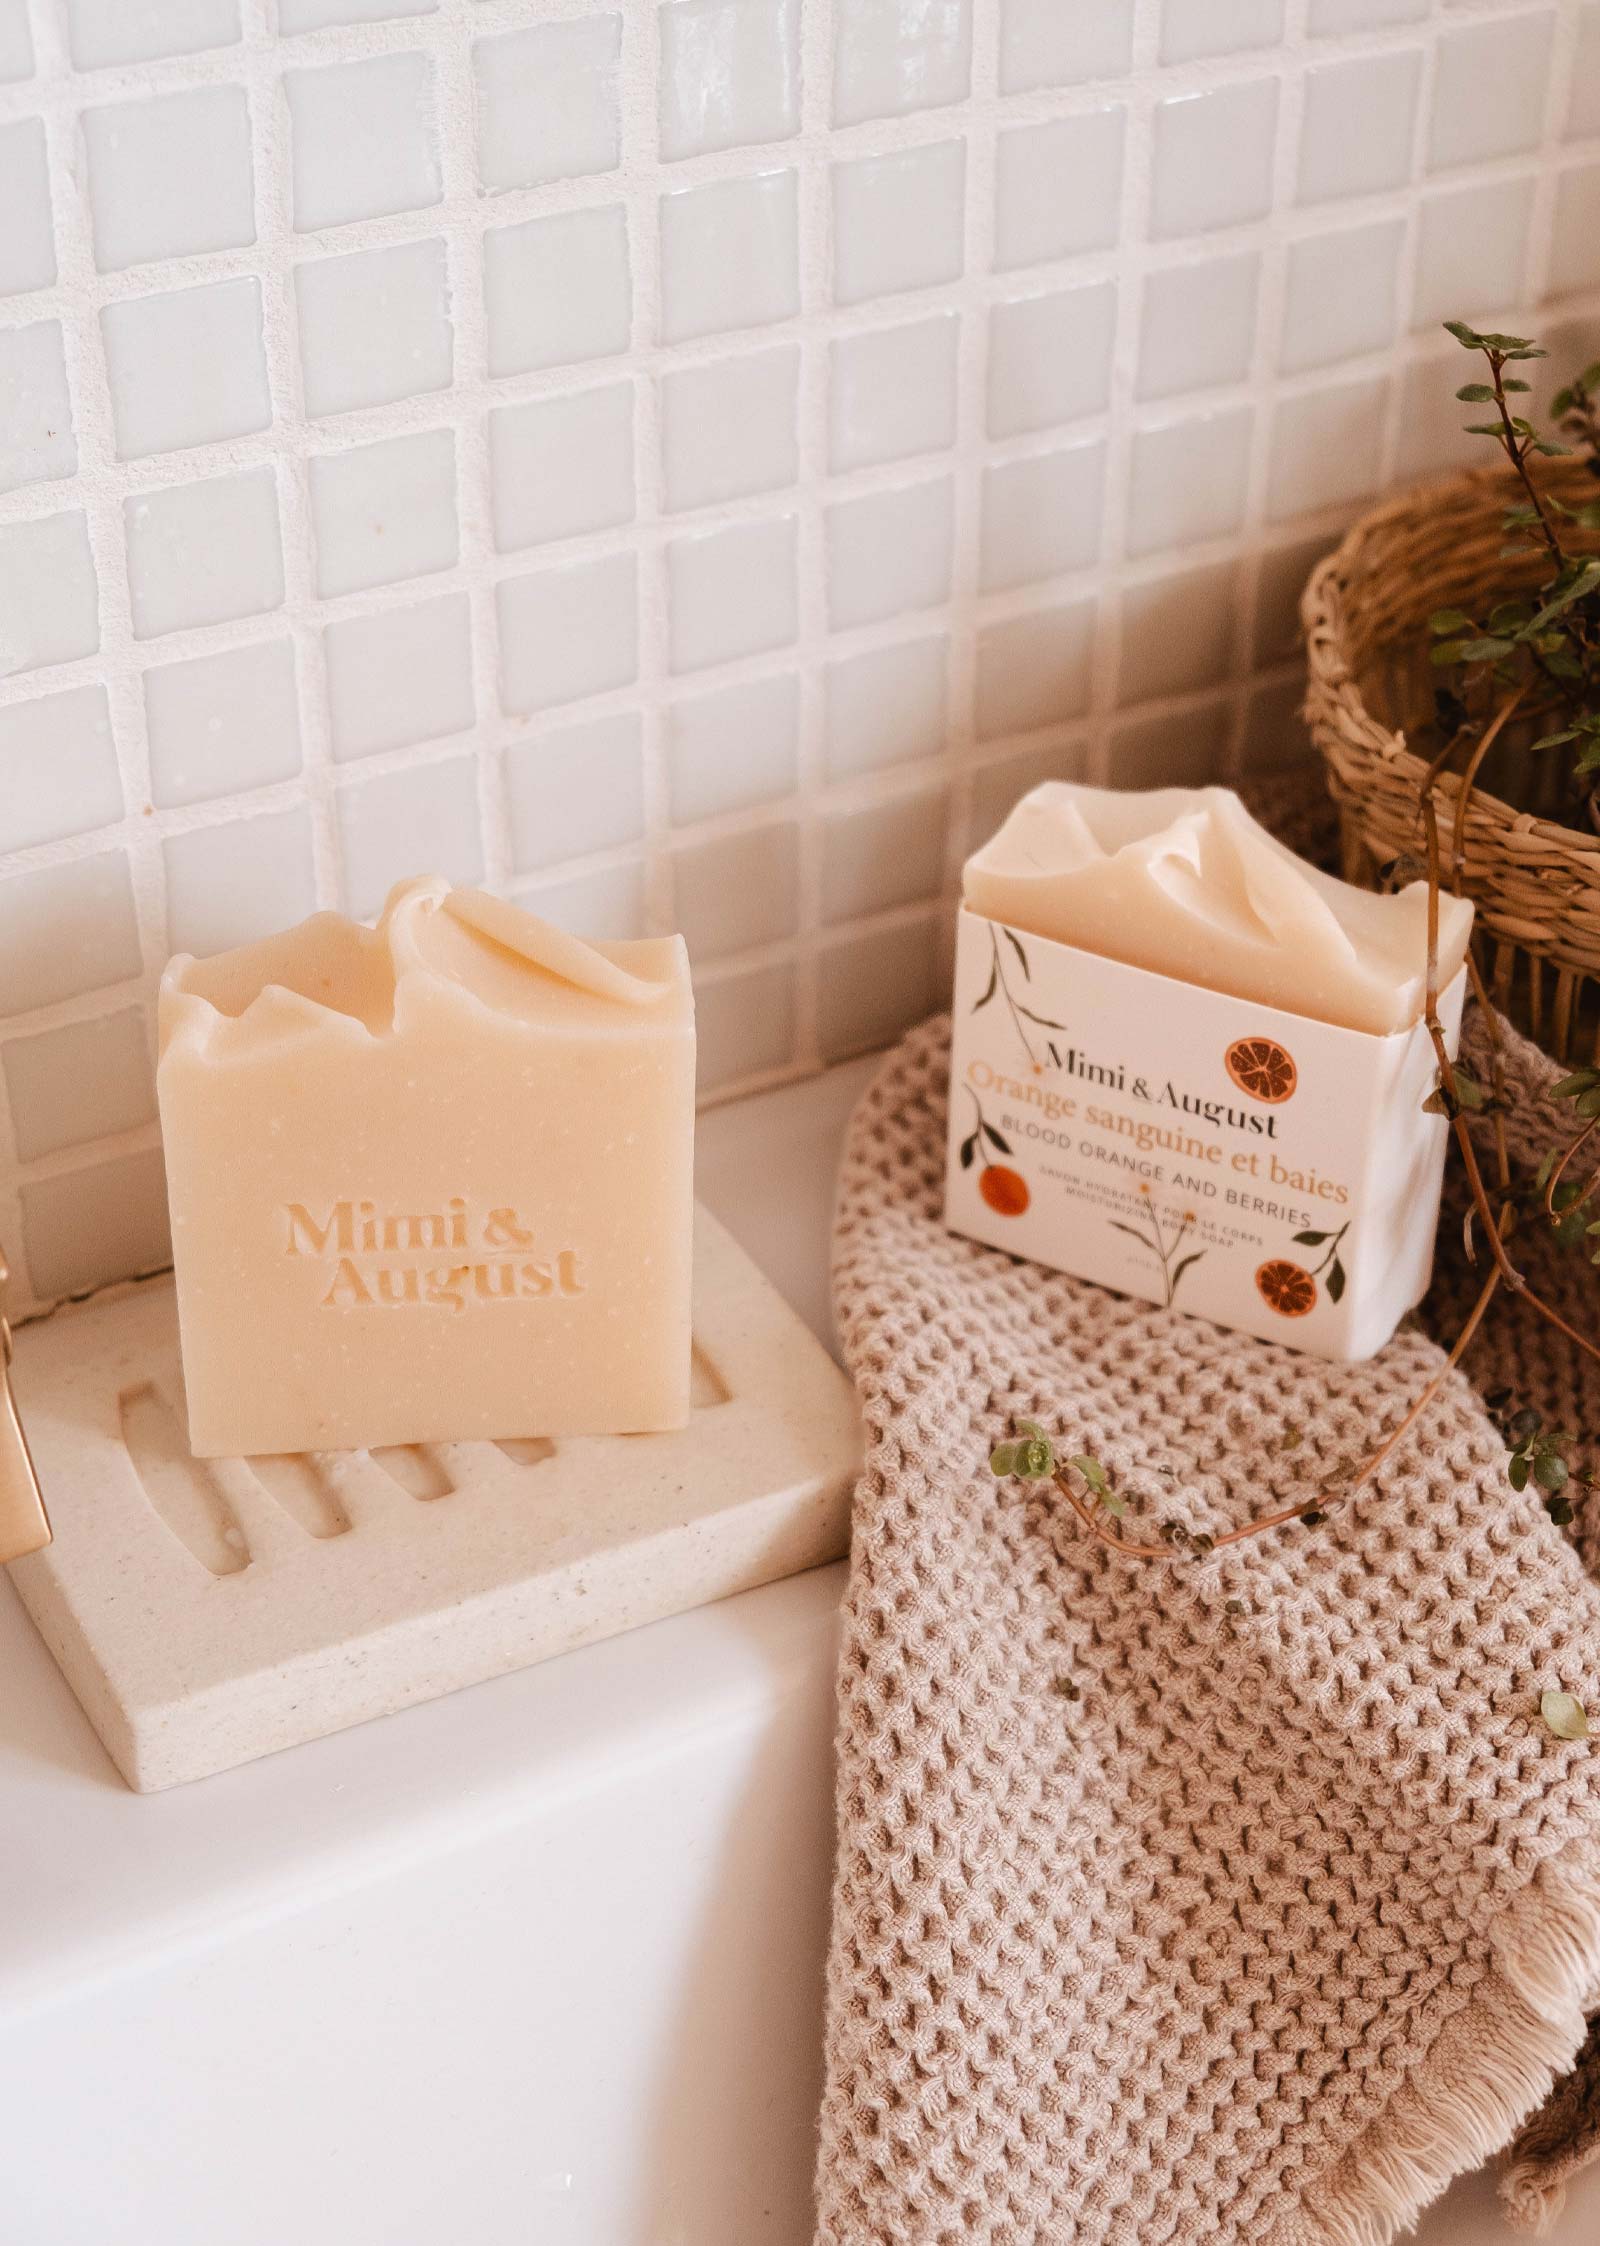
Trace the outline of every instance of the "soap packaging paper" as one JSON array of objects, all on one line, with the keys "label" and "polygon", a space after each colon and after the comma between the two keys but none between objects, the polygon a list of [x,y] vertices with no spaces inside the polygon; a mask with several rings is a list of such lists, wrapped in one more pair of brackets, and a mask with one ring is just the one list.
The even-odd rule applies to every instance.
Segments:
[{"label": "soap packaging paper", "polygon": [[162,978],[158,1077],[191,1443],[197,1457],[661,1429],[685,1425],[689,1411],[694,1032],[687,960],[680,938],[586,944],[493,897],[428,878],[397,887],[374,930],[326,912],[281,935],[202,961],[177,957]]},{"label": "soap packaging paper", "polygon": [[[1335,1360],[1360,1360],[1380,1348],[1429,1284],[1448,1125],[1425,1108],[1438,1068],[1425,1022],[1426,898],[1422,884],[1390,899],[1359,892],[1305,865],[1261,829],[1227,790],[1122,793],[1050,783],[1025,797],[993,840],[968,861],[956,946],[945,1220],[954,1231],[1121,1292]],[[1441,900],[1439,1018],[1452,1056],[1461,1018],[1471,906]]]}]

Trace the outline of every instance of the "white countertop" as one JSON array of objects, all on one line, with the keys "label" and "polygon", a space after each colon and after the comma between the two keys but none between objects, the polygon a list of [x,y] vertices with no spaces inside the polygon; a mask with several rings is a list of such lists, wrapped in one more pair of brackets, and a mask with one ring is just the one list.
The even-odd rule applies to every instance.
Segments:
[{"label": "white countertop", "polygon": [[[671,1761],[686,1738],[709,1737],[799,1694],[822,1726],[841,1569],[824,1569],[171,1793],[139,1798],[124,1789],[7,1584],[0,1597],[0,2026],[26,2047],[30,2019],[47,2044],[56,2007],[258,1934],[265,1928],[516,1831],[535,1815]],[[875,1064],[867,1062],[702,1117],[698,1145],[699,1193],[819,1333],[828,1339],[826,1247],[837,1146],[848,1111]],[[1487,2178],[1466,2178],[1421,2224],[1423,2246],[1507,2246]],[[1589,2172],[1551,2236],[1557,2246],[1590,2246],[1600,2231],[1600,2171]],[[800,2235],[798,2211],[782,2226],[767,2208],[762,2238]],[[122,2233],[137,2246],[161,2246],[162,2226],[153,2213],[149,2229]],[[457,2246],[490,2246],[491,2231],[456,2230]],[[821,1971],[809,1953],[800,1963],[807,1978]],[[569,2237],[555,2222],[538,2237]]]}]

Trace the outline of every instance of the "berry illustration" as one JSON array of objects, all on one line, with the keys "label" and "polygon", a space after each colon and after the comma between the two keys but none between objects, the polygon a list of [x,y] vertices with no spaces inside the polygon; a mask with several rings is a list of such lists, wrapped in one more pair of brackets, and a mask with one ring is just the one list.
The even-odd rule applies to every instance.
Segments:
[{"label": "berry illustration", "polygon": [[1004,1217],[1021,1216],[1029,1207],[1031,1196],[1026,1182],[1016,1170],[1002,1165],[988,1165],[982,1171],[977,1182],[980,1195],[990,1209]]}]

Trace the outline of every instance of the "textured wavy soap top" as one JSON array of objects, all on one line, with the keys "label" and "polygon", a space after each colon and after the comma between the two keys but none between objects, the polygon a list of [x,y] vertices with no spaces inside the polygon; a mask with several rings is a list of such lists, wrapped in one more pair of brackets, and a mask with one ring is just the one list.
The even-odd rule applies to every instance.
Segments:
[{"label": "textured wavy soap top", "polygon": [[308,1035],[361,1039],[391,1037],[428,1008],[473,1008],[527,1025],[599,1030],[645,1012],[690,1017],[687,955],[680,937],[589,943],[482,891],[452,888],[442,876],[424,876],[395,886],[374,929],[332,912],[320,913],[279,934],[202,961],[182,954],[170,961],[161,983],[160,1039],[163,1056],[177,1043],[230,1054]]},{"label": "textured wavy soap top", "polygon": [[[1426,985],[1427,895],[1420,880],[1391,897],[1360,890],[1303,862],[1262,828],[1228,788],[1116,791],[1051,781],[1024,795],[995,836],[965,863],[964,898],[969,909],[1014,927],[1201,986],[1358,1030],[1382,1034],[1409,1027],[1423,1012]],[[1446,988],[1463,963],[1472,921],[1471,903],[1445,895],[1439,902],[1439,977]]]}]

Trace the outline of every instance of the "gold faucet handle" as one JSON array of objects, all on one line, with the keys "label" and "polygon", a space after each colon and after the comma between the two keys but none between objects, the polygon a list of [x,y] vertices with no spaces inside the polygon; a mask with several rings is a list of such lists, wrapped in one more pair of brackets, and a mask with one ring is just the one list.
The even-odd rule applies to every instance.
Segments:
[{"label": "gold faucet handle", "polygon": [[10,1376],[13,1349],[11,1329],[5,1313],[5,1292],[9,1274],[0,1252],[0,1565],[41,1549],[52,1541],[52,1533],[16,1406]]}]

